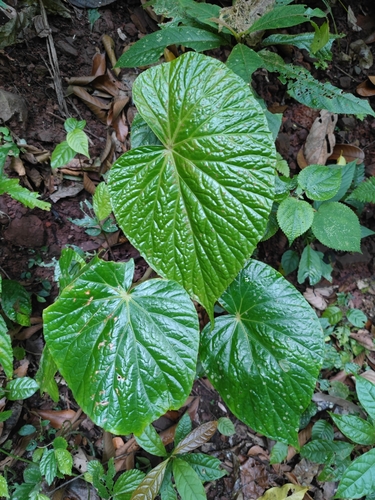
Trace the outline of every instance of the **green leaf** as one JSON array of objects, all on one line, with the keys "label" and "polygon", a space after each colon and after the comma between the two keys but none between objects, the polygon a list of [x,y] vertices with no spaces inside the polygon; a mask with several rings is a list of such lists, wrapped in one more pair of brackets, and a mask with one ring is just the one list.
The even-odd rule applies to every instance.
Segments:
[{"label": "green leaf", "polygon": [[95,23],[100,17],[101,15],[97,9],[93,8],[94,9],[88,9],[87,12],[88,18],[90,25],[90,29],[92,30]]},{"label": "green leaf", "polygon": [[368,179],[360,184],[349,196],[350,199],[357,200],[364,203],[368,202],[371,203],[375,203],[375,176],[373,176]]},{"label": "green leaf", "polygon": [[51,485],[56,476],[57,472],[57,463],[54,450],[45,449],[44,453],[42,457],[39,465],[40,467],[40,471],[44,477],[48,485]]},{"label": "green leaf", "polygon": [[[275,167],[278,172],[282,175],[289,178],[290,174],[290,171],[289,166],[287,161],[283,159],[283,158],[278,152],[277,155],[277,159]],[[277,131],[279,131],[281,123],[278,127]],[[277,136],[278,135],[276,135],[275,140]],[[271,130],[271,125],[270,128]]]},{"label": "green leaf", "polygon": [[310,402],[322,361],[324,343],[320,323],[314,312],[297,290],[272,268],[260,262],[251,260],[221,297],[220,302],[229,314],[215,319],[215,326],[207,325],[202,333],[200,355],[203,366],[209,378],[232,412],[250,427],[271,438],[298,446],[297,435],[300,416]]},{"label": "green leaf", "polygon": [[87,471],[92,477],[92,482],[94,486],[98,491],[99,494],[102,499],[109,499],[111,495],[104,484],[106,476],[104,469],[101,463],[97,460],[93,460],[88,463],[87,467]]},{"label": "green leaf", "polygon": [[142,146],[157,145],[161,145],[161,143],[157,137],[152,130],[139,113],[137,113],[134,118],[131,127],[131,145],[132,149]]},{"label": "green leaf", "polygon": [[192,423],[190,417],[188,413],[185,413],[181,418],[178,423],[175,431],[175,435],[174,439],[175,445],[178,445],[182,439],[183,439],[191,432],[192,428]]},{"label": "green leaf", "polygon": [[323,23],[320,27],[315,22],[311,21],[311,25],[312,25],[315,31],[313,41],[311,45],[311,51],[314,55],[319,51],[326,46],[329,41],[330,34],[329,33],[329,27],[328,22]]},{"label": "green leaf", "polygon": [[358,444],[365,445],[371,445],[375,444],[375,427],[365,420],[361,418],[354,415],[339,415],[331,414],[332,418],[339,429],[344,435],[352,441]]},{"label": "green leaf", "polygon": [[[263,15],[245,32],[246,34],[264,30],[285,28],[297,25],[305,22],[312,17],[304,5],[291,5],[289,6],[278,6]],[[313,11],[313,15],[319,14],[318,10]],[[321,18],[321,15],[317,16]]]},{"label": "green leaf", "polygon": [[8,410],[0,412],[0,422],[4,422],[9,419],[12,415],[12,410]]},{"label": "green leaf", "polygon": [[202,482],[213,481],[218,479],[226,475],[225,470],[221,469],[221,464],[220,460],[214,457],[205,454],[199,453],[191,453],[184,455],[180,456],[180,458],[189,464],[195,471]]},{"label": "green leaf", "polygon": [[159,493],[160,495],[161,500],[178,500],[177,493],[173,482],[172,481],[172,473],[167,471],[167,472],[161,485]]},{"label": "green leaf", "polygon": [[36,433],[36,428],[32,425],[24,425],[19,429],[18,434],[22,436],[27,436],[33,434],[35,431]]},{"label": "green leaf", "polygon": [[356,171],[356,160],[353,161],[342,166],[338,165],[331,165],[330,168],[336,169],[341,171],[341,184],[339,189],[335,196],[332,197],[329,201],[340,201],[344,196],[346,194],[352,183],[354,175]]},{"label": "green leaf", "polygon": [[153,455],[162,457],[166,457],[167,455],[164,445],[159,435],[153,426],[149,424],[140,436],[134,436],[137,442],[144,450]]},{"label": "green leaf", "polygon": [[68,118],[67,118],[64,123],[64,127],[67,133],[71,132],[72,131],[77,128],[83,130],[86,125],[86,121],[84,120],[79,121],[76,119],[72,117]]},{"label": "green leaf", "polygon": [[64,141],[58,144],[52,153],[51,158],[51,168],[53,169],[64,166],[70,162],[76,155],[76,151],[68,145],[68,141]]},{"label": "green leaf", "polygon": [[93,196],[93,209],[95,214],[99,221],[101,221],[105,219],[109,216],[112,211],[112,207],[111,207],[109,191],[106,182],[102,182],[97,185],[95,192]]},{"label": "green leaf", "polygon": [[217,430],[217,421],[212,421],[201,425],[195,429],[194,429],[182,440],[178,444],[174,449],[172,455],[176,455],[183,454],[190,452],[199,447],[210,439]]},{"label": "green leaf", "polygon": [[270,458],[270,464],[278,464],[282,462],[286,459],[288,451],[288,445],[284,443],[277,441],[279,442],[276,442],[271,451]]},{"label": "green leaf", "polygon": [[338,306],[329,306],[328,308],[323,311],[322,316],[323,318],[327,318],[330,324],[334,326],[335,325],[340,322],[343,317],[343,314],[341,310]]},{"label": "green leaf", "polygon": [[9,382],[6,387],[7,394],[7,398],[12,401],[20,400],[25,399],[32,396],[39,388],[37,382],[32,379],[28,377],[23,377],[14,379]]},{"label": "green leaf", "polygon": [[320,439],[324,439],[328,440],[333,441],[334,437],[334,431],[332,425],[331,425],[325,420],[321,419],[314,423],[313,427],[312,428],[312,437],[311,435],[312,440]]},{"label": "green leaf", "polygon": [[247,46],[243,44],[239,43],[234,47],[227,60],[226,64],[230,69],[244,80],[248,84],[251,80],[253,72],[262,66],[263,62],[260,56],[253,50]]},{"label": "green leaf", "polygon": [[290,245],[291,245],[296,238],[306,232],[310,227],[313,222],[314,216],[314,212],[310,204],[306,202],[292,197],[288,197],[280,203],[277,213],[278,224],[287,237]]},{"label": "green leaf", "polygon": [[41,394],[46,393],[49,395],[54,402],[58,402],[59,398],[59,390],[56,382],[54,377],[57,371],[57,367],[53,359],[47,346],[45,346],[43,351],[38,370],[35,376],[35,379],[39,386]]},{"label": "green leaf", "polygon": [[88,138],[85,132],[79,128],[77,128],[67,133],[67,142],[69,147],[73,149],[77,153],[82,154],[89,158],[88,143]]},{"label": "green leaf", "polygon": [[157,62],[163,53],[164,49],[170,45],[182,45],[198,52],[219,47],[227,44],[227,40],[220,35],[201,29],[193,27],[168,27],[150,34],[134,43],[128,50],[121,55],[117,62],[116,67],[127,68],[148,65]]},{"label": "green leaf", "polygon": [[314,79],[309,71],[302,67],[286,64],[282,58],[275,53],[263,49],[259,54],[263,61],[263,65],[268,71],[280,73],[280,78],[283,83],[288,82],[288,93],[299,102],[314,109],[326,109],[334,113],[338,113],[375,116],[375,113],[366,100],[362,100],[348,93],[344,93],[339,89],[333,86],[329,82],[322,83]]},{"label": "green leaf", "polygon": [[219,432],[223,435],[228,436],[234,435],[236,431],[234,425],[230,419],[225,417],[222,417],[218,419],[217,423],[218,427],[217,428]]},{"label": "green leaf", "polygon": [[180,458],[176,458],[172,463],[173,469],[173,473],[177,490],[180,495],[182,500],[206,500],[206,494],[204,488],[200,479],[198,475],[190,465],[186,462]]},{"label": "green leaf", "polygon": [[291,273],[297,269],[300,260],[300,256],[299,255],[296,251],[292,250],[287,250],[282,256],[281,261],[281,265],[284,272],[286,276],[287,275]]},{"label": "green leaf", "polygon": [[65,438],[61,437],[58,437],[54,439],[52,444],[55,450],[59,449],[66,450],[68,445],[68,444]]},{"label": "green leaf", "polygon": [[366,227],[361,225],[360,227],[361,231],[361,239],[362,239],[366,237],[371,236],[375,234],[375,231],[373,231]]},{"label": "green leaf", "polygon": [[310,245],[307,245],[304,249],[301,256],[298,269],[298,274],[297,279],[300,284],[304,283],[305,279],[309,278],[310,285],[314,285],[319,282],[322,277],[323,273],[322,262],[322,258],[323,254],[312,249]]},{"label": "green leaf", "polygon": [[198,322],[196,310],[185,291],[175,282],[157,279],[151,280],[131,289],[134,267],[133,260],[126,263],[103,262],[96,258],[90,266],[70,285],[65,288],[55,303],[44,310],[45,339],[58,368],[70,387],[77,402],[96,424],[115,434],[142,433],[146,426],[170,409],[178,409],[189,395],[195,375],[198,345]]},{"label": "green leaf", "polygon": [[121,474],[121,475],[117,480],[113,488],[113,500],[122,500],[125,495],[130,493],[134,491],[145,477],[145,475],[141,470],[132,469]]},{"label": "green leaf", "polygon": [[30,326],[31,304],[30,295],[21,284],[16,281],[10,280],[2,280],[2,294],[1,301],[3,310],[9,319],[23,326]]},{"label": "green leaf", "polygon": [[298,185],[305,191],[307,196],[312,200],[323,201],[331,199],[335,195],[337,194],[341,184],[341,169],[333,169],[329,167],[320,165],[309,165],[300,172],[298,176]]},{"label": "green leaf", "polygon": [[169,462],[169,458],[159,464],[148,473],[139,485],[132,495],[131,500],[154,500],[159,491],[161,485],[165,474],[166,468]]},{"label": "green leaf", "polygon": [[190,52],[169,63],[150,68],[138,77],[133,87],[133,98],[140,113],[164,145],[136,148],[123,155],[111,168],[109,182],[112,206],[117,220],[126,235],[158,274],[182,284],[193,299],[199,301],[212,316],[213,304],[234,278],[264,233],[272,203],[274,179],[274,145],[262,111],[252,96],[247,85],[220,62],[212,58]]},{"label": "green leaf", "polygon": [[315,212],[314,219],[312,225],[312,230],[316,238],[323,244],[335,250],[360,252],[360,246],[361,232],[358,218],[350,208],[338,202],[326,202],[320,206],[317,212]]},{"label": "green leaf", "polygon": [[8,333],[8,329],[6,324],[2,316],[0,316],[0,363],[7,377],[8,378],[12,378],[13,372],[13,353],[11,339],[10,335]]},{"label": "green leaf", "polygon": [[334,498],[348,498],[355,499],[360,498],[371,493],[375,490],[375,449],[373,449],[368,452],[358,457],[346,470],[343,475]]},{"label": "green leaf", "polygon": [[58,469],[62,474],[67,475],[71,475],[72,472],[73,460],[71,453],[67,450],[65,449],[55,449],[55,455],[58,467]]},{"label": "green leaf", "polygon": [[6,480],[1,474],[0,477],[0,496],[2,497],[9,498],[8,485]]},{"label": "green leaf", "polygon": [[10,195],[14,200],[18,201],[28,208],[39,208],[43,210],[50,210],[50,203],[45,202],[38,199],[39,195],[38,193],[29,191],[28,189],[21,186],[18,179],[9,178],[5,177],[0,177],[0,195],[6,193]]},{"label": "green leaf", "polygon": [[346,316],[349,322],[354,326],[358,328],[363,328],[367,321],[367,316],[360,309],[352,308],[353,309],[349,309],[346,313]]},{"label": "green leaf", "polygon": [[357,375],[356,380],[356,390],[358,398],[363,407],[371,418],[373,420],[375,420],[375,385],[371,382],[363,377]]},{"label": "green leaf", "polygon": [[346,442],[340,441],[332,441],[324,439],[316,439],[303,446],[300,453],[302,457],[319,464],[330,464],[335,462],[335,455],[342,459],[350,455],[354,447],[354,446]]},{"label": "green leaf", "polygon": [[81,255],[71,248],[64,248],[61,253],[61,255],[55,270],[55,280],[58,280],[60,289],[64,288],[69,284],[77,277],[81,274],[82,270],[86,265],[85,261]]},{"label": "green leaf", "polygon": [[[292,45],[305,50],[310,53],[312,53],[312,45],[314,41],[315,34],[308,32],[303,32],[295,35],[279,34],[274,34],[269,36],[262,41],[262,46],[266,47],[272,45]],[[335,39],[341,38],[341,35],[337,35],[329,34],[329,39],[326,45],[315,53],[315,57],[321,61],[330,61],[332,58],[332,52],[331,48],[333,43]]]}]

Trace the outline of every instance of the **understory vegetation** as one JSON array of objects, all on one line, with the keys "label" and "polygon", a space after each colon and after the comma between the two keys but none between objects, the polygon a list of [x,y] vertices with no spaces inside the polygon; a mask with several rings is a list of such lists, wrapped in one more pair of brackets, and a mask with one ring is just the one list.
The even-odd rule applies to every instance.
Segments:
[{"label": "understory vegetation", "polygon": [[[360,222],[365,205],[375,203],[375,176],[365,176],[364,164],[341,151],[330,163],[308,158],[297,174],[291,172],[287,161],[276,152],[275,144],[283,115],[271,113],[252,87],[252,76],[258,69],[277,74],[289,96],[305,106],[328,113],[329,121],[336,114],[351,114],[361,119],[375,114],[367,101],[314,78],[306,68],[286,62],[276,49],[287,44],[306,50],[318,69],[325,70],[332,59],[332,44],[342,36],[328,31],[331,20],[329,1],[314,9],[286,0],[262,2],[258,11],[245,0],[229,7],[189,0],[150,2],[154,13],[164,20],[159,30],[143,37],[122,54],[114,68],[141,68],[131,90],[137,112],[131,126],[131,149],[116,159],[97,185],[92,202],[81,203],[84,218],[71,220],[92,236],[108,236],[119,228],[157,276],[134,281],[135,261],[117,262],[96,255],[91,258],[77,248],[64,248],[54,270],[60,294],[43,312],[44,350],[35,378],[14,376],[13,363],[21,354],[9,334],[15,324],[29,327],[32,310],[30,295],[19,282],[1,277],[0,359],[5,378],[0,396],[9,401],[23,400],[40,391],[57,403],[60,398],[56,375],[60,373],[82,411],[107,433],[124,436],[133,434],[138,447],[163,460],[144,471],[134,468],[117,476],[114,459],[90,462],[84,477],[104,499],[176,499],[206,499],[205,482],[218,480],[226,474],[219,459],[195,450],[209,441],[216,431],[228,437],[236,431],[229,417],[194,427],[187,413],[178,421],[173,438],[166,442],[152,424],[162,415],[183,406],[197,377],[206,376],[233,415],[256,432],[275,441],[270,463],[282,463],[292,446],[306,459],[321,465],[318,481],[339,483],[334,498],[372,498],[375,491],[375,378],[366,377],[366,369],[353,361],[366,348],[354,337],[369,321],[362,311],[351,306],[348,295],[338,293],[336,302],[319,308],[316,297],[304,295],[285,277],[297,270],[297,284],[313,287],[323,279],[332,281],[332,264],[321,250],[323,246],[333,252],[361,252],[361,241],[375,233]],[[42,500],[54,494],[47,488],[73,475],[72,446],[67,433],[41,433],[29,450],[22,481],[15,482],[7,471],[0,478],[0,497]],[[0,127],[0,190],[28,207],[49,210],[50,206],[5,173],[6,160],[18,157],[23,146],[14,141],[9,128]],[[85,121],[69,117],[64,124],[67,138],[52,151],[51,169],[60,169],[78,155],[90,157]],[[258,259],[258,244],[282,233],[290,243],[277,270]],[[313,396],[316,388],[351,402],[354,408],[346,414],[320,417]],[[353,376],[355,392],[341,382],[329,383],[322,374],[328,367]],[[209,53],[220,46],[230,54],[224,63]],[[301,444],[300,431],[310,426],[312,440]],[[198,312],[205,310],[210,320],[201,330]],[[294,484],[293,491],[302,498],[308,488]],[[0,412],[1,423],[12,417],[11,410]],[[25,425],[19,431],[31,435],[37,428]],[[286,34],[287,29],[302,25],[298,33]],[[42,419],[41,426],[48,426],[50,419]],[[1,452],[15,454],[4,446]]]}]

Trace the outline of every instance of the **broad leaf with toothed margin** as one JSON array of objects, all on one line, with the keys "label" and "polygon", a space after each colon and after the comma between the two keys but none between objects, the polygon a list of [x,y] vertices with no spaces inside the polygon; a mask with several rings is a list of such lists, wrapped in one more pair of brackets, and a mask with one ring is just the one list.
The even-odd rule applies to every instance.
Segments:
[{"label": "broad leaf with toothed margin", "polygon": [[96,258],[75,280],[64,289],[56,302],[44,311],[45,338],[55,363],[71,389],[77,402],[96,424],[116,434],[142,433],[146,426],[169,409],[178,409],[189,395],[195,374],[199,337],[197,313],[186,292],[177,283],[158,279],[150,280],[131,289],[134,267],[133,260],[126,263],[105,262]]},{"label": "broad leaf with toothed margin", "polygon": [[245,82],[219,61],[196,53],[189,53],[169,63],[150,68],[138,77],[133,87],[133,98],[140,114],[161,142],[161,146],[138,147],[124,154],[113,166],[110,172],[109,187],[113,209],[117,220],[127,237],[159,275],[177,281],[212,314],[213,304],[235,277],[263,235],[272,204],[273,194],[275,152],[272,138],[262,111]]},{"label": "broad leaf with toothed margin", "polygon": [[222,296],[220,302],[229,314],[216,318],[214,327],[207,325],[202,333],[200,354],[202,363],[209,378],[230,409],[238,418],[257,431],[271,438],[298,446],[297,434],[301,414],[310,402],[321,364],[323,351],[323,336],[319,321],[314,312],[298,291],[275,270],[263,263],[256,261],[250,261]]}]

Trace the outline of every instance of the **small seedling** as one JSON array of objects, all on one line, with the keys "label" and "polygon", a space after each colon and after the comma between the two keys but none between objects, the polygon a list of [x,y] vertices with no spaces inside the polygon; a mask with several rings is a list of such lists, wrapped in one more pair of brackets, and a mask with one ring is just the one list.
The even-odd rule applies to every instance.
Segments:
[{"label": "small seedling", "polygon": [[78,153],[83,155],[89,158],[88,143],[88,138],[86,134],[83,130],[86,124],[85,120],[78,121],[74,118],[68,118],[64,123],[64,127],[67,133],[66,140],[57,145],[51,156],[51,164],[52,170],[63,166],[70,162]]}]

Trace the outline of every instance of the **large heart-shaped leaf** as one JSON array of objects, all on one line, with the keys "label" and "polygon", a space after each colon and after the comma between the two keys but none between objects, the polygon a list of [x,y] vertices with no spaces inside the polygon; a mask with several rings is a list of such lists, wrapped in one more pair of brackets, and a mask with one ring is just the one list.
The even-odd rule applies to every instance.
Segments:
[{"label": "large heart-shaped leaf", "polygon": [[116,219],[128,238],[158,273],[183,285],[190,295],[212,312],[213,304],[237,274],[263,235],[272,205],[275,155],[273,141],[263,113],[245,82],[219,61],[196,53],[189,53],[169,63],[151,68],[139,76],[133,87],[133,97],[140,113],[161,142],[162,146],[139,147],[124,154],[112,167],[109,179],[109,188]]},{"label": "large heart-shaped leaf", "polygon": [[194,379],[199,337],[198,322],[196,311],[186,292],[175,282],[157,279],[148,281],[131,289],[134,266],[133,260],[127,263],[104,262],[97,259],[74,281],[64,289],[56,302],[44,311],[45,339],[58,368],[70,387],[78,403],[94,422],[107,430],[117,434],[141,433],[147,425],[171,408],[178,409],[189,394]]},{"label": "large heart-shaped leaf", "polygon": [[203,365],[209,378],[233,413],[252,428],[271,438],[298,446],[297,434],[300,416],[311,400],[316,380],[322,360],[323,348],[323,336],[319,321],[314,312],[298,291],[276,271],[265,264],[257,261],[250,261],[222,296],[220,302],[229,314],[216,318],[214,328],[208,324],[202,333],[200,354]]}]

